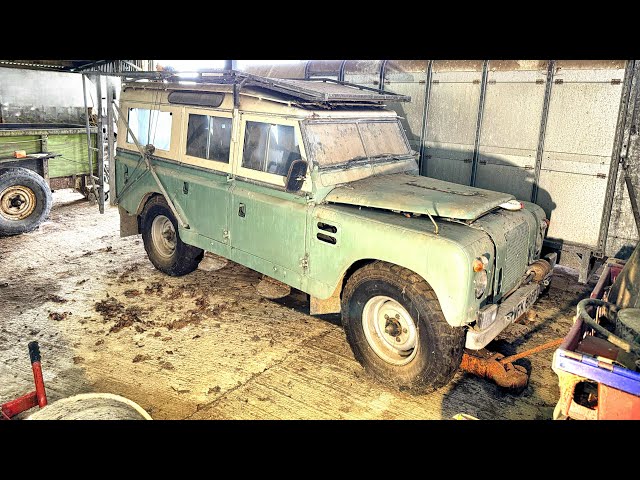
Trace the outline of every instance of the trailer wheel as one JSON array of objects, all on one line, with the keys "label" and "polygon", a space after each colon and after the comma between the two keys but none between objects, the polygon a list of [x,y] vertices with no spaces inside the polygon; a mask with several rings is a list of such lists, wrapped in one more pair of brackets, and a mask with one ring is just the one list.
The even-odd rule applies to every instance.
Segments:
[{"label": "trailer wheel", "polygon": [[461,362],[465,336],[465,329],[451,327],[446,321],[434,292],[424,279],[409,270],[386,262],[376,261],[357,270],[348,280],[342,295],[342,321],[348,341],[356,358],[375,379],[382,383],[417,394],[430,392],[448,383],[456,372]]},{"label": "trailer wheel", "polygon": [[164,198],[158,195],[151,198],[145,206],[141,214],[141,229],[144,246],[149,259],[157,269],[171,276],[183,276],[196,270],[204,255],[204,251],[199,248],[186,244],[181,240],[176,219]]},{"label": "trailer wheel", "polygon": [[3,170],[0,176],[0,235],[16,235],[34,230],[43,221],[48,217],[52,204],[52,196],[50,188],[44,178],[32,171],[21,167],[11,167]]}]

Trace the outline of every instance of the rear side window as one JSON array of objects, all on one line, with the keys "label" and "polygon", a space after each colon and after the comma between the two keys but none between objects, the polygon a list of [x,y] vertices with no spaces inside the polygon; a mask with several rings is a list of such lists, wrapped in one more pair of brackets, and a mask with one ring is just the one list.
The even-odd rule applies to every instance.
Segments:
[{"label": "rear side window", "polygon": [[231,131],[232,121],[230,118],[193,114],[189,114],[186,148],[186,154],[194,157],[226,163],[229,163],[231,136]]},{"label": "rear side window", "polygon": [[290,166],[293,161],[301,158],[298,140],[293,126],[271,124],[260,122],[246,121],[242,167],[286,177]]},{"label": "rear side window", "polygon": [[[128,112],[128,119],[129,127],[142,147],[143,145],[152,144],[157,149],[168,151],[170,150],[172,117],[172,113],[163,111],[138,108],[130,108]],[[128,133],[127,142],[132,144],[135,143],[130,133]]]}]

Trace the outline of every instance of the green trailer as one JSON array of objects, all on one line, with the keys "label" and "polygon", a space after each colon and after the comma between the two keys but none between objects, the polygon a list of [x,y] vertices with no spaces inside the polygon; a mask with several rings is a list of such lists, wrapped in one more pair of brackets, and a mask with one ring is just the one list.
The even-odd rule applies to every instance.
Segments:
[{"label": "green trailer", "polygon": [[[23,233],[33,230],[47,217],[51,207],[51,192],[58,189],[69,188],[75,189],[87,197],[92,195],[90,172],[89,151],[87,144],[87,132],[85,126],[69,124],[0,124],[0,235],[11,235]],[[98,175],[96,147],[97,128],[91,128],[91,161],[94,175]],[[26,157],[17,159],[14,155],[15,151],[25,151]]]}]

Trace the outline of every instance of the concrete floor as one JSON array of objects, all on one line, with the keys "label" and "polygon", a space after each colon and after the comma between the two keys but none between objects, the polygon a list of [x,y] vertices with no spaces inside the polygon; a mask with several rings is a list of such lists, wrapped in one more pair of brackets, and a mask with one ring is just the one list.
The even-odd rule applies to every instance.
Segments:
[{"label": "concrete floor", "polygon": [[[459,372],[451,383],[431,395],[415,396],[381,386],[368,378],[349,350],[338,316],[310,317],[305,295],[298,292],[278,301],[263,299],[255,290],[261,274],[222,259],[209,261],[210,272],[201,269],[182,278],[171,278],[154,269],[147,258],[140,237],[119,238],[117,207],[109,207],[103,216],[76,192],[57,191],[50,220],[32,233],[0,240],[0,404],[34,389],[26,343],[39,340],[49,401],[85,392],[105,392],[123,395],[142,405],[155,419],[448,419],[461,412],[483,419],[550,419],[559,394],[556,376],[551,369],[552,349],[517,362],[532,371],[528,387],[521,394],[506,393],[490,382]],[[570,270],[556,268],[551,290],[535,305],[535,314],[504,332],[489,348],[508,355],[565,335],[572,324],[575,305],[590,288],[578,285]]]}]

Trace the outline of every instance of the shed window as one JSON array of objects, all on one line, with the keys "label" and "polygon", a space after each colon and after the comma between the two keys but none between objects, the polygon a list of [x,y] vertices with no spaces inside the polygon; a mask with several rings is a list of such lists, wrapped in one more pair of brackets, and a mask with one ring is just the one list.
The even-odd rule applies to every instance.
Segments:
[{"label": "shed window", "polygon": [[259,122],[246,121],[242,167],[286,177],[290,166],[293,161],[301,158],[298,140],[293,126],[271,124]]},{"label": "shed window", "polygon": [[[172,113],[163,111],[138,108],[130,108],[128,112],[128,120],[129,126],[141,146],[152,144],[156,149],[168,151],[170,149],[172,118]],[[128,133],[127,142],[131,144],[135,143],[130,133]]]},{"label": "shed window", "polygon": [[186,146],[186,155],[225,163],[229,163],[231,136],[232,119],[228,118],[194,114],[190,114],[189,117]]}]

